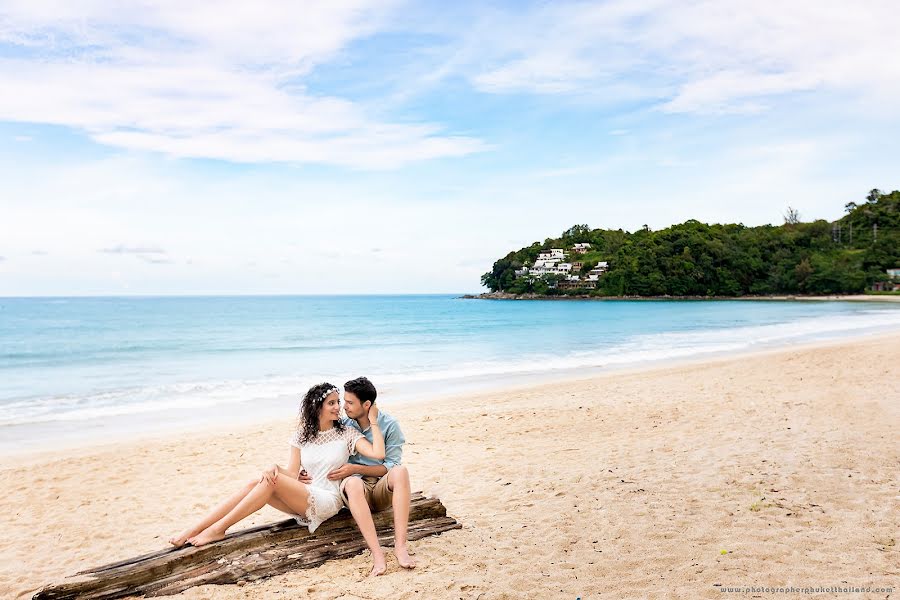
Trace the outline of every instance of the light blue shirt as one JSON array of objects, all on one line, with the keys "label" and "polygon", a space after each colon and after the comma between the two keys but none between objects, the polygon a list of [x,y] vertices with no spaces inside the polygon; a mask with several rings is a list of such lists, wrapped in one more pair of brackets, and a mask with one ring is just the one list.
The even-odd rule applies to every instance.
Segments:
[{"label": "light blue shirt", "polygon": [[[374,460],[357,453],[351,456],[348,463],[366,466],[375,466],[384,465],[388,470],[402,463],[402,447],[405,442],[405,438],[396,420],[388,414],[379,411],[378,421],[385,443],[385,457],[383,461]],[[344,417],[341,422],[346,426],[352,427],[361,432],[368,441],[372,444],[373,436],[370,426],[363,431],[357,421]]]}]

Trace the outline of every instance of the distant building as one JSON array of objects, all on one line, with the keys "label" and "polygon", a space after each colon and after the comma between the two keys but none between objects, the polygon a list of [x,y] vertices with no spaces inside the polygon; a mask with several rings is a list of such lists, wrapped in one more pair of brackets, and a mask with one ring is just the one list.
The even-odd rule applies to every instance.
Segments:
[{"label": "distant building", "polygon": [[601,261],[588,273],[593,276],[598,276],[604,274],[608,269],[608,262],[604,261]]},{"label": "distant building", "polygon": [[559,281],[558,284],[559,289],[577,289],[583,287],[583,283],[578,275],[570,275],[565,278]]},{"label": "distant building", "polygon": [[[573,270],[573,264],[564,262],[567,253],[562,249],[555,248],[545,252],[540,252],[532,267],[526,265],[521,269],[515,271],[516,277],[527,277],[532,281],[548,274],[568,276]],[[584,264],[576,263],[578,272]]]},{"label": "distant building", "polygon": [[575,243],[574,246],[573,251],[579,254],[583,254],[590,250],[592,244],[588,243]]},{"label": "distant building", "polygon": [[547,267],[554,266],[550,263],[560,262],[565,260],[565,252],[560,249],[552,249],[547,252],[540,252],[535,261],[535,267],[542,266]]},{"label": "distant building", "polygon": [[579,274],[583,267],[583,263],[579,261],[576,261],[571,263],[571,268],[573,272],[579,272]]},{"label": "distant building", "polygon": [[900,291],[900,268],[896,268],[892,269],[886,269],[886,275],[891,280],[887,281],[874,282],[872,288],[873,291]]}]

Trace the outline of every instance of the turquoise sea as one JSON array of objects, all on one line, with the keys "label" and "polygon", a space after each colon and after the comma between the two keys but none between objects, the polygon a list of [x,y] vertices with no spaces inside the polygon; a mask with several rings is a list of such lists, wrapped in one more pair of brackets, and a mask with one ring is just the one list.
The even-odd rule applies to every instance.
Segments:
[{"label": "turquoise sea", "polygon": [[767,301],[508,301],[464,300],[451,295],[415,296],[0,298],[0,453],[38,449],[54,442],[91,442],[142,431],[187,429],[204,424],[294,415],[301,394],[311,384],[325,380],[339,383],[363,373],[375,382],[386,401],[426,399],[459,391],[500,389],[511,384],[600,372],[624,366],[729,353],[900,329],[900,306],[886,303]]}]

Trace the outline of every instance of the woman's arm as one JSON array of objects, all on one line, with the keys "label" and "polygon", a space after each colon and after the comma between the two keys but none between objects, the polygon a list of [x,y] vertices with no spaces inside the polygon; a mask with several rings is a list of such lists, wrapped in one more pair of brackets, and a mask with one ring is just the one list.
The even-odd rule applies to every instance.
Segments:
[{"label": "woman's arm", "polygon": [[297,479],[301,468],[301,452],[299,448],[292,446],[287,468],[283,468],[279,466],[279,471],[283,474],[289,476],[294,479]]},{"label": "woman's arm", "polygon": [[356,451],[364,456],[377,460],[383,460],[385,456],[385,447],[384,438],[377,420],[378,414],[378,409],[375,405],[371,405],[368,415],[370,423],[370,427],[373,435],[373,443],[364,438],[359,439],[356,444]]},{"label": "woman's arm", "polygon": [[292,446],[287,469],[276,464],[262,473],[259,481],[267,480],[274,484],[279,475],[289,476],[293,479],[298,479],[300,468],[300,449]]}]

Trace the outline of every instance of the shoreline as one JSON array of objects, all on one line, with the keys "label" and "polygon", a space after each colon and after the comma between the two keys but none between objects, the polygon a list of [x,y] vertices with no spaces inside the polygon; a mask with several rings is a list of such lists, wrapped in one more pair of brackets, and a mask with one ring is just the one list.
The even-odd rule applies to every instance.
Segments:
[{"label": "shoreline", "polygon": [[[443,398],[417,403],[386,403],[384,409],[399,419],[408,440],[403,455],[415,488],[438,496],[463,529],[412,543],[419,568],[405,572],[390,557],[386,576],[366,579],[370,558],[365,554],[243,585],[192,588],[175,598],[260,598],[304,596],[316,598],[389,598],[456,597],[501,600],[511,598],[628,596],[721,597],[721,585],[820,586],[831,580],[872,587],[896,585],[895,517],[900,495],[896,480],[900,385],[891,368],[900,361],[900,333],[846,340],[604,374],[597,377]],[[162,436],[44,456],[0,469],[0,481],[9,492],[0,501],[0,597],[28,598],[38,587],[85,568],[161,549],[166,538],[264,466],[285,459],[291,419],[261,425],[197,430],[193,435]],[[269,506],[240,525],[250,527],[284,518]]]},{"label": "shoreline", "polygon": [[[388,399],[389,405],[410,409],[434,403],[464,400],[479,395],[523,392],[538,387],[595,383],[612,377],[653,373],[674,368],[686,368],[775,355],[786,352],[822,350],[857,342],[885,340],[900,336],[900,329],[876,334],[857,332],[823,340],[792,342],[733,351],[702,352],[694,355],[611,365],[568,368],[534,372],[496,374],[455,380],[449,391],[430,393],[427,399],[412,399],[409,393],[402,393],[397,400]],[[153,427],[142,429],[115,429],[116,424],[125,425],[131,420],[145,416],[141,414],[120,416],[104,423],[92,423],[98,432],[106,435],[103,441],[84,439],[57,440],[41,450],[23,447],[14,451],[0,451],[0,458],[9,466],[39,463],[61,452],[87,454],[133,443],[137,445],[152,440],[172,442],[189,432],[202,434],[220,434],[237,430],[244,432],[261,427],[275,427],[296,411],[296,397],[302,396],[302,390],[295,394],[281,396],[249,406],[250,402],[208,409],[215,414],[202,424],[198,423],[204,413],[200,411],[186,411],[170,425],[164,421],[156,422]],[[44,439],[26,445],[45,444]],[[50,423],[43,426],[61,426],[61,423]],[[175,431],[165,432],[166,426]]]},{"label": "shoreline", "polygon": [[513,294],[502,292],[487,292],[479,294],[466,294],[458,297],[458,299],[505,300],[523,301],[528,300],[573,300],[622,301],[835,301],[858,302],[900,302],[900,294],[858,294],[817,296],[809,295],[776,295],[756,296],[748,295],[735,297],[723,296],[606,296],[572,295]]}]

